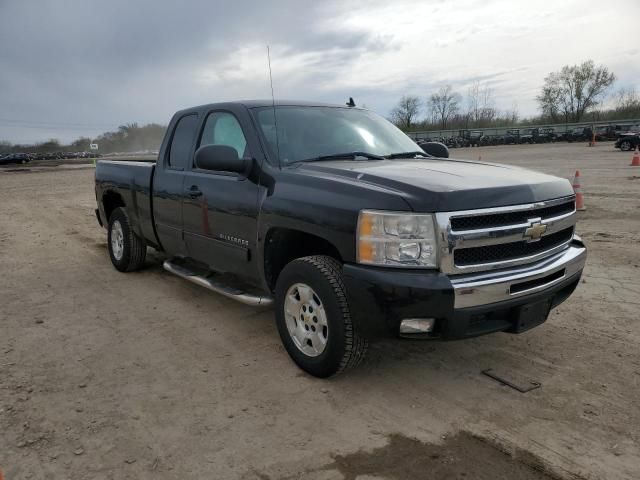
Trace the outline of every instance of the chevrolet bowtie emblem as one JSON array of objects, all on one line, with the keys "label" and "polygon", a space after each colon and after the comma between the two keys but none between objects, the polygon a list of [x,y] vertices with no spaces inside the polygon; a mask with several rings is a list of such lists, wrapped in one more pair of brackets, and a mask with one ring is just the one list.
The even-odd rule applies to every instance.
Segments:
[{"label": "chevrolet bowtie emblem", "polygon": [[525,240],[530,241],[539,240],[544,233],[545,233],[547,229],[547,225],[542,223],[538,221],[533,221],[527,229],[525,230],[524,235]]}]

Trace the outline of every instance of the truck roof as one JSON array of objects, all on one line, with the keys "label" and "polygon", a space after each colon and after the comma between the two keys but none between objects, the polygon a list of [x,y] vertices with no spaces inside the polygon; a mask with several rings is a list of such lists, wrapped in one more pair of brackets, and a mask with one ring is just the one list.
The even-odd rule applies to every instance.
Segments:
[{"label": "truck roof", "polygon": [[[240,105],[249,108],[271,107],[274,102],[270,99],[261,100],[255,99],[253,100],[243,100],[213,103],[196,106],[181,110],[177,113],[184,113],[196,111],[207,110],[218,108],[228,107],[232,105]],[[319,102],[292,100],[275,100],[275,106],[299,106],[322,107],[345,108],[350,108],[363,109],[359,107],[349,107],[345,104],[335,104]]]}]

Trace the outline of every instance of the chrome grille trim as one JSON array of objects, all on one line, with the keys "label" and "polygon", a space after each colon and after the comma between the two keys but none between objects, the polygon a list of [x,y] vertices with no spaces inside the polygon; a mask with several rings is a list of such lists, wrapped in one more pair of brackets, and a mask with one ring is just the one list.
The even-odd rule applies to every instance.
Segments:
[{"label": "chrome grille trim", "polygon": [[[504,244],[522,241],[526,241],[525,232],[533,223],[543,223],[546,227],[543,237],[574,226],[576,222],[576,216],[575,203],[572,210],[567,213],[544,219],[536,215],[536,210],[575,201],[574,195],[557,199],[529,204],[452,212],[441,212],[435,214],[436,226],[438,233],[438,249],[440,268],[443,273],[458,274],[493,270],[531,263],[555,254],[569,247],[571,239],[542,252],[527,256],[501,261],[490,261],[466,265],[456,265],[454,259],[454,252],[459,249]],[[451,226],[451,218],[482,216],[512,212],[525,212],[531,210],[531,217],[525,222],[468,230],[453,230]]]},{"label": "chrome grille trim", "polygon": [[[521,223],[527,220],[531,214],[526,210],[519,210],[517,209],[504,212],[495,212],[485,215],[478,214],[463,216],[451,216],[451,222],[452,230],[460,231],[465,230],[475,230],[485,228],[497,227]],[[572,212],[575,207],[575,201],[571,199],[568,201],[564,201],[557,204],[553,204],[542,208],[536,208],[533,214],[544,219],[559,217]]]}]

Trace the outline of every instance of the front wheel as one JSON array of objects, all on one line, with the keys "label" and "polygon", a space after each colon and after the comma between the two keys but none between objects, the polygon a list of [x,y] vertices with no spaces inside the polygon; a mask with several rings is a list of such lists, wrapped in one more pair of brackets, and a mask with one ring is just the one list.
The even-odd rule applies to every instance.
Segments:
[{"label": "front wheel", "polygon": [[621,141],[620,147],[621,151],[630,151],[632,147],[630,141],[623,141],[622,143]]},{"label": "front wheel", "polygon": [[144,264],[146,253],[146,244],[140,238],[136,236],[131,227],[127,213],[123,208],[116,208],[110,216],[108,228],[108,246],[110,258],[115,268],[122,272],[128,272],[140,269]]},{"label": "front wheel", "polygon": [[342,267],[339,262],[329,256],[310,256],[297,259],[285,266],[276,283],[276,322],[281,339],[292,360],[303,370],[314,376],[323,378],[338,374],[348,368],[356,366],[364,356],[367,346],[366,340],[358,334],[352,321],[346,295],[346,290],[342,278]]}]

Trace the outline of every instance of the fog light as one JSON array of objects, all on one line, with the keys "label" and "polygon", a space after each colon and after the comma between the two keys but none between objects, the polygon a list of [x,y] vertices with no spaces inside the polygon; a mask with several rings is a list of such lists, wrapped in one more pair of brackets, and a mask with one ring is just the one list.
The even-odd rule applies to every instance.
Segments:
[{"label": "fog light", "polygon": [[414,318],[410,319],[405,319],[401,321],[400,328],[400,333],[407,334],[423,333],[427,333],[432,332],[435,324],[435,319],[431,318]]}]

